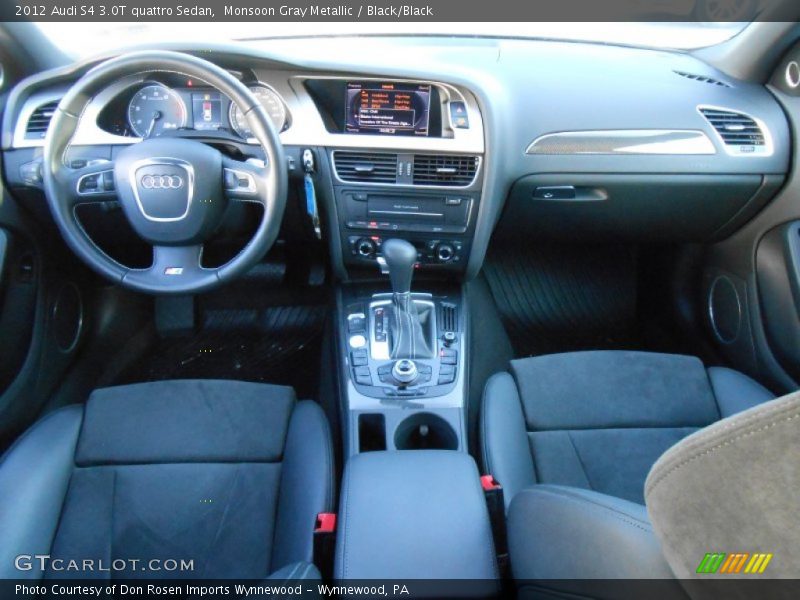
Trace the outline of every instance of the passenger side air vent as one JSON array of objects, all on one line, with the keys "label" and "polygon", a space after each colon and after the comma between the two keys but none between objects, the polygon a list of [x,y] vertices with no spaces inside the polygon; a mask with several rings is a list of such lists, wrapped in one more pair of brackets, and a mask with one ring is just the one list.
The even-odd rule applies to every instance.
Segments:
[{"label": "passenger side air vent", "polygon": [[397,154],[347,151],[335,151],[333,155],[334,167],[338,176],[342,181],[353,182],[383,183],[394,184],[397,180],[397,167],[398,159]]},{"label": "passenger side air vent", "polygon": [[679,71],[673,71],[677,74],[685,78],[709,84],[728,88],[732,87],[730,84],[714,78],[706,76]]},{"label": "passenger side air vent", "polygon": [[456,305],[444,302],[439,304],[438,319],[438,329],[441,331],[458,331],[457,309]]},{"label": "passenger side air vent", "polygon": [[765,153],[769,151],[765,134],[757,122],[749,116],[739,113],[722,109],[701,107],[699,110],[717,132],[729,151],[741,154]]},{"label": "passenger side air vent", "polygon": [[413,169],[413,184],[418,185],[430,185],[460,187],[467,186],[472,183],[476,175],[480,158],[473,156],[447,155],[427,155],[419,154],[414,156]]},{"label": "passenger side air vent", "polygon": [[59,101],[54,101],[42,105],[36,108],[31,115],[27,123],[25,134],[26,139],[44,139],[51,119],[58,105]]}]

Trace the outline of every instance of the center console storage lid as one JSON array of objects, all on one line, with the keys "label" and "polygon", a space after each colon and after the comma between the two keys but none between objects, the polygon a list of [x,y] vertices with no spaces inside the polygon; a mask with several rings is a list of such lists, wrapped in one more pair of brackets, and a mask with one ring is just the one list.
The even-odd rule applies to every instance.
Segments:
[{"label": "center console storage lid", "polygon": [[335,579],[470,579],[495,580],[499,577],[486,502],[474,460],[467,453],[442,450],[412,450],[404,451],[363,453],[351,457],[346,467],[339,513],[340,519],[335,566]]}]

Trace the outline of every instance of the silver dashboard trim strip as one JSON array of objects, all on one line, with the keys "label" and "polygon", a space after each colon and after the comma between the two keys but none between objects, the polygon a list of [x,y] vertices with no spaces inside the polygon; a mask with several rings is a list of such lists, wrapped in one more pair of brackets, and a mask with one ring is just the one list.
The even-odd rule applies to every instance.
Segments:
[{"label": "silver dashboard trim strip", "polygon": [[628,155],[705,155],[716,154],[716,148],[707,135],[699,130],[637,129],[623,129],[619,130],[601,130],[567,131],[545,134],[535,139],[526,149],[527,155],[570,155],[593,154]]}]

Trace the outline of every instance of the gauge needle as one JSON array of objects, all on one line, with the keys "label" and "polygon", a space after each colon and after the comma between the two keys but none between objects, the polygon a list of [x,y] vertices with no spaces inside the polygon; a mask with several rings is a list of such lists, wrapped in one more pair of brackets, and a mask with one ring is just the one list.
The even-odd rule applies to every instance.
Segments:
[{"label": "gauge needle", "polygon": [[148,138],[150,137],[155,127],[156,123],[162,116],[161,111],[154,111],[153,113],[152,120],[149,126],[145,137]]}]

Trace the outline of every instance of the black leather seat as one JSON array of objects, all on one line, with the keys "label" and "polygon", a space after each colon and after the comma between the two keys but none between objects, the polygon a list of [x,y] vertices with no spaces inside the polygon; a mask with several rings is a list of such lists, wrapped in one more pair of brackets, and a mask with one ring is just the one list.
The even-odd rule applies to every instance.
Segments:
[{"label": "black leather seat", "polygon": [[[332,452],[328,424],[320,407],[311,401],[297,402],[292,388],[243,382],[201,380],[156,382],[101,389],[93,392],[87,404],[70,406],[49,414],[33,426],[3,457],[0,470],[0,578],[80,577],[109,578],[109,571],[59,571],[71,559],[104,560],[107,567],[116,559],[140,559],[114,571],[113,578],[164,577],[195,578],[264,578],[274,571],[281,577],[315,577],[319,574],[311,564],[316,514],[332,510],[334,499]],[[142,563],[152,559],[193,561],[193,569],[151,572],[141,570]],[[51,555],[48,569],[15,570],[16,555]]]},{"label": "black leather seat", "polygon": [[644,482],[651,467],[668,448],[686,436],[714,422],[774,398],[769,391],[741,373],[723,368],[706,368],[696,357],[624,351],[597,351],[560,354],[512,361],[511,372],[494,375],[486,385],[482,410],[482,438],[484,466],[503,485],[507,504],[509,545],[513,573],[517,579],[624,578],[669,576],[670,570],[659,551],[644,505]]}]

